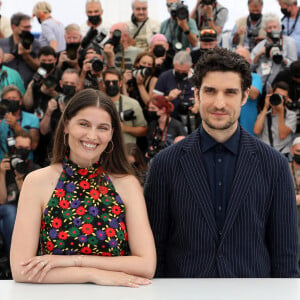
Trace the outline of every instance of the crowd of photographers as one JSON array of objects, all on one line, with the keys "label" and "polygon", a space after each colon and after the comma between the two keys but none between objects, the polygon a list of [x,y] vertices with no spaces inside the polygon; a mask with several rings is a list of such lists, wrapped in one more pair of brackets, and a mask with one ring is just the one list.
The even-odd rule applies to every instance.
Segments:
[{"label": "crowd of photographers", "polygon": [[111,26],[104,24],[102,20],[103,9],[99,0],[86,0],[86,19],[84,24],[70,24],[65,27],[51,16],[52,10],[50,4],[44,1],[34,4],[33,13],[41,25],[41,33],[38,39],[31,32],[31,17],[20,12],[14,14],[8,23],[6,18],[1,15],[0,26],[0,195],[0,232],[8,250],[15,216],[18,194],[24,178],[31,170],[48,165],[50,161],[53,135],[62,111],[70,98],[78,91],[85,88],[100,89],[110,96],[119,113],[124,137],[130,151],[129,156],[138,177],[143,184],[147,162],[161,150],[189,134],[200,124],[199,103],[195,102],[192,82],[193,66],[206,51],[215,47],[227,47],[243,56],[252,66],[252,85],[248,100],[241,113],[240,122],[244,128],[284,154],[290,160],[294,157],[290,150],[294,137],[300,130],[300,41],[300,11],[295,0],[274,0],[274,4],[280,5],[283,17],[270,13],[262,16],[263,0],[247,0],[249,14],[238,19],[229,34],[224,32],[223,28],[228,16],[228,9],[215,0],[196,0],[191,12],[182,0],[166,0],[166,8],[171,16],[161,23],[148,17],[148,0],[132,0],[132,17]]}]

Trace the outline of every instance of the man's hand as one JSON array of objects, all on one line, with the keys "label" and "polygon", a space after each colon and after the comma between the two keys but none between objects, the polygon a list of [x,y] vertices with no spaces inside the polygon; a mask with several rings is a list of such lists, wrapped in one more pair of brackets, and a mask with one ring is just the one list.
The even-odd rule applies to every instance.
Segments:
[{"label": "man's hand", "polygon": [[105,44],[103,49],[104,53],[108,56],[106,57],[113,57],[114,55],[114,46],[111,44]]},{"label": "man's hand", "polygon": [[10,164],[10,159],[8,158],[3,158],[1,162],[0,163],[0,173],[5,174],[7,170],[10,170],[11,169]]},{"label": "man's hand", "polygon": [[172,101],[178,97],[181,93],[182,91],[176,88],[172,90],[171,90],[168,95],[167,98],[167,100]]},{"label": "man's hand", "polygon": [[5,119],[7,124],[12,128],[14,128],[16,126],[17,122],[17,115],[16,117],[13,113],[9,112],[5,114]]},{"label": "man's hand", "polygon": [[21,43],[19,43],[18,46],[18,54],[21,56],[25,55],[29,55],[31,53],[32,49],[32,45],[31,44],[29,49],[25,49]]},{"label": "man's hand", "polygon": [[182,19],[177,18],[177,23],[178,25],[184,32],[189,30],[189,28],[188,24],[187,19],[180,20]]},{"label": "man's hand", "polygon": [[213,5],[203,5],[201,9],[201,15],[205,16],[207,18],[213,18]]},{"label": "man's hand", "polygon": [[47,112],[49,112],[51,114],[57,109],[58,105],[56,100],[55,99],[51,99],[48,101]]},{"label": "man's hand", "polygon": [[49,96],[54,98],[57,94],[56,89],[55,91],[55,87],[48,88],[45,84],[42,84],[41,89],[40,89],[42,93]]},{"label": "man's hand", "polygon": [[6,63],[13,61],[15,58],[15,56],[13,54],[9,53],[4,53],[3,56],[3,62]]}]

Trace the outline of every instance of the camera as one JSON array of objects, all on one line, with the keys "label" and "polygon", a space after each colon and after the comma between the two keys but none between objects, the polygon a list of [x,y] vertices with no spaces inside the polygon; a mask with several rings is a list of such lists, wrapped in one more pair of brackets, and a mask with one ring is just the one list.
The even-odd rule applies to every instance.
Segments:
[{"label": "camera", "polygon": [[150,76],[152,74],[152,70],[151,68],[143,67],[145,68],[137,69],[133,69],[132,71],[132,75],[135,79],[138,75],[140,75],[145,78],[146,77]]},{"label": "camera", "polygon": [[22,31],[21,35],[20,33],[21,43],[24,49],[28,50],[33,43],[34,41],[34,36],[31,32],[27,31]]},{"label": "camera", "polygon": [[277,106],[282,103],[282,101],[286,100],[285,99],[284,96],[275,93],[271,95],[270,98],[270,104],[274,106]]},{"label": "camera", "polygon": [[92,70],[97,73],[103,70],[103,63],[99,58],[95,57],[93,58],[88,62],[91,63]]},{"label": "camera", "polygon": [[153,53],[157,58],[162,57],[166,54],[166,52],[165,48],[161,45],[156,45],[153,50]]},{"label": "camera", "polygon": [[47,88],[52,88],[57,86],[58,82],[57,78],[54,75],[50,75],[48,76],[45,78],[44,78],[43,83],[43,85],[44,83]]},{"label": "camera", "polygon": [[178,18],[178,19],[182,20],[187,19],[189,18],[189,14],[188,7],[182,3],[171,3],[170,8],[171,17],[174,19]]},{"label": "camera", "polygon": [[286,102],[285,104],[288,109],[292,110],[296,110],[300,108],[300,102],[296,101],[292,101],[294,102]]},{"label": "camera", "polygon": [[80,45],[80,43],[67,43],[66,46],[66,53],[69,59],[73,60],[77,58],[77,52]]},{"label": "camera", "polygon": [[47,73],[47,72],[44,68],[40,67],[39,67],[37,71],[33,76],[33,78],[32,76],[34,82],[39,83],[43,80]]},{"label": "camera", "polygon": [[17,154],[14,154],[10,156],[10,163],[11,169],[16,170],[18,173],[23,174],[27,174],[29,170],[29,164],[30,164],[28,159],[24,159],[21,155]]},{"label": "camera", "polygon": [[179,114],[184,115],[188,115],[190,112],[190,106],[191,108],[194,104],[194,101],[190,100],[186,101],[182,101],[179,103],[178,110]]},{"label": "camera", "polygon": [[120,42],[122,33],[120,30],[116,29],[115,31],[114,29],[112,36],[105,44],[109,44],[113,45],[114,49],[115,54],[116,53],[120,51],[121,51],[121,46]]},{"label": "camera", "polygon": [[0,103],[0,120],[2,120],[4,118],[5,114],[10,112],[13,113],[17,112],[19,109],[20,108],[19,103],[18,101],[10,100],[6,99],[2,99]]},{"label": "camera", "polygon": [[254,48],[256,46],[257,42],[256,38],[259,36],[259,28],[247,28],[247,36],[249,40],[249,48],[250,50]]},{"label": "camera", "polygon": [[90,29],[82,40],[81,45],[82,48],[85,49],[89,47],[91,45],[99,47],[103,49],[104,45],[108,40],[109,39],[109,35],[106,33],[102,31],[98,34],[98,30],[91,27]]},{"label": "camera", "polygon": [[267,36],[273,41],[271,42],[268,41],[265,45],[266,51],[266,56],[269,58],[271,55],[272,52],[272,60],[277,64],[281,64],[281,63],[283,59],[282,49],[281,32],[279,31],[274,31],[267,33]]},{"label": "camera", "polygon": [[162,134],[161,130],[157,130],[157,134],[154,135],[150,146],[148,152],[147,150],[147,155],[149,158],[153,158],[156,154],[164,148],[164,145],[161,140],[162,138]]},{"label": "camera", "polygon": [[203,5],[214,5],[216,1],[217,0],[202,0],[201,3]]},{"label": "camera", "polygon": [[131,109],[130,109],[120,112],[120,117],[121,121],[128,121],[135,120],[136,118],[134,111]]}]

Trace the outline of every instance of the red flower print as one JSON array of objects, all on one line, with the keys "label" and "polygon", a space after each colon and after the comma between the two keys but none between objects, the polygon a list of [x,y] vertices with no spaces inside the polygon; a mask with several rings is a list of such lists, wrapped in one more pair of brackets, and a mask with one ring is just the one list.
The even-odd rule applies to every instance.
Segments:
[{"label": "red flower print", "polygon": [[93,226],[90,224],[84,224],[82,227],[82,231],[83,233],[88,235],[92,233],[93,233]]},{"label": "red flower print", "polygon": [[111,253],[107,252],[104,252],[103,251],[102,256],[111,256]]},{"label": "red flower print", "polygon": [[66,192],[62,189],[57,189],[55,193],[55,195],[59,198],[64,197],[65,193]]},{"label": "red flower print", "polygon": [[67,209],[69,206],[69,202],[65,200],[61,200],[60,202],[59,200],[59,206],[64,209]]},{"label": "red flower print", "polygon": [[94,174],[90,174],[88,177],[89,179],[94,178],[98,176],[97,174],[93,173]]},{"label": "red flower print", "polygon": [[103,172],[103,170],[101,166],[97,168],[96,173],[99,174]]},{"label": "red flower print", "polygon": [[48,241],[46,245],[47,249],[50,251],[52,251],[54,247],[53,243],[50,241]]},{"label": "red flower print", "polygon": [[93,189],[91,189],[90,194],[90,195],[93,199],[97,200],[99,196],[99,192],[97,190]]},{"label": "red flower print", "polygon": [[89,254],[93,251],[88,247],[83,247],[80,252],[84,254]]},{"label": "red flower print", "polygon": [[125,255],[125,251],[123,250],[121,251],[120,252],[120,256],[124,256]]},{"label": "red flower print", "polygon": [[129,233],[125,232],[124,237],[127,242],[128,240],[128,234]]},{"label": "red flower print", "polygon": [[60,228],[62,224],[62,220],[58,218],[54,218],[52,222],[52,226],[55,228]]},{"label": "red flower print", "polygon": [[59,239],[66,240],[68,236],[68,234],[66,232],[62,231],[58,233],[58,235]]},{"label": "red flower print", "polygon": [[116,233],[114,229],[112,228],[107,228],[105,231],[107,236],[110,237],[116,236],[115,235]]},{"label": "red flower print", "polygon": [[76,213],[79,215],[84,215],[86,212],[85,208],[81,206],[76,209]]},{"label": "red flower print", "polygon": [[78,172],[78,174],[83,175],[87,175],[88,174],[88,170],[86,169],[79,169]]},{"label": "red flower print", "polygon": [[45,227],[45,222],[43,220],[41,223],[41,228],[44,229]]},{"label": "red flower print", "polygon": [[119,224],[122,230],[125,230],[125,223],[124,222],[120,222]]},{"label": "red flower print", "polygon": [[117,215],[119,215],[121,212],[121,208],[119,206],[115,205],[112,207],[112,212]]},{"label": "red flower print", "polygon": [[100,193],[104,195],[107,194],[108,190],[105,186],[100,186],[99,189]]},{"label": "red flower print", "polygon": [[88,189],[90,186],[90,184],[86,181],[82,180],[84,181],[82,181],[79,183],[80,187],[84,189]]}]

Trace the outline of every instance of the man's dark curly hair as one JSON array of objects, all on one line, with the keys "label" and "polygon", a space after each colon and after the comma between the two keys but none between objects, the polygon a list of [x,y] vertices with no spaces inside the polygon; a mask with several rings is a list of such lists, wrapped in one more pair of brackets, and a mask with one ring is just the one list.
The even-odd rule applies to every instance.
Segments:
[{"label": "man's dark curly hair", "polygon": [[252,79],[250,67],[249,63],[240,55],[229,50],[222,48],[217,47],[211,50],[210,50],[202,56],[195,66],[194,70],[194,74],[192,80],[195,87],[199,89],[201,87],[202,81],[208,72],[220,71],[221,72],[234,72],[240,74],[241,78],[241,88],[244,93],[251,85]]}]

